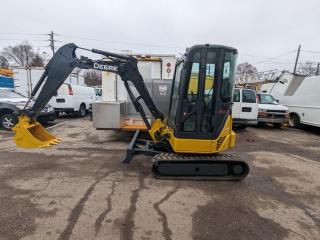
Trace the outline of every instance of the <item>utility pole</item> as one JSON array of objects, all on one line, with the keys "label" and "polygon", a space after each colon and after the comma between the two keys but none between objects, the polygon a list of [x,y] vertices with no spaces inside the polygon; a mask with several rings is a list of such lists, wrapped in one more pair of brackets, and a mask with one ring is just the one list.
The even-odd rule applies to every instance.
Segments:
[{"label": "utility pole", "polygon": [[320,62],[318,62],[317,65],[316,76],[320,75],[319,74]]},{"label": "utility pole", "polygon": [[52,30],[51,33],[49,33],[50,40],[49,38],[50,44],[48,45],[52,48],[51,49],[54,56],[55,51],[54,42],[55,42],[54,37],[54,33]]},{"label": "utility pole", "polygon": [[299,45],[296,58],[295,63],[293,74],[294,73],[295,75],[296,71],[297,66],[300,53],[301,45]]}]

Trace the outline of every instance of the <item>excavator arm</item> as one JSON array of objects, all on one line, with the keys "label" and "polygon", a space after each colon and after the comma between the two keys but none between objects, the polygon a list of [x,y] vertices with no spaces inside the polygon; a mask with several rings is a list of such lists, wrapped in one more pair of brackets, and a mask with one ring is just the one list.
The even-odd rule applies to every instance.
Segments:
[{"label": "excavator arm", "polygon": [[[36,95],[42,85],[43,86],[33,105],[30,110],[25,110],[23,113],[34,119],[40,112],[75,68],[86,69],[93,69],[107,72],[111,72],[119,75],[123,81],[131,99],[136,109],[142,116],[146,125],[150,130],[151,126],[147,120],[145,113],[139,101],[141,99],[144,101],[147,107],[155,119],[159,119],[163,120],[164,116],[156,107],[146,87],[143,79],[137,67],[137,59],[133,57],[108,52],[96,49],[89,50],[89,49],[80,48],[98,54],[102,55],[108,60],[93,60],[87,57],[81,56],[80,59],[76,57],[75,51],[79,48],[75,44],[70,43],[63,46],[58,50],[46,66],[44,72],[32,92],[30,100]],[[132,83],[138,92],[140,96],[136,98],[131,89],[128,82],[132,82]]]},{"label": "excavator arm", "polygon": [[[75,68],[86,69],[93,69],[118,74],[121,78],[133,104],[136,110],[141,116],[146,126],[150,131],[151,127],[140,101],[142,99],[154,118],[159,122],[163,122],[164,116],[156,107],[147,89],[143,79],[137,67],[137,59],[133,57],[108,52],[96,49],[86,49],[78,47],[75,44],[71,43],[63,46],[56,52],[46,66],[44,72],[33,90],[29,99],[23,110],[19,112],[19,123],[13,129],[15,132],[15,141],[18,146],[27,148],[34,147],[47,147],[60,141],[47,132],[40,124],[34,121],[44,107],[55,94],[59,88]],[[82,56],[77,59],[76,52],[77,48],[101,55],[107,60],[93,60],[87,57]],[[139,95],[136,97],[133,93],[130,87],[129,82],[133,84]],[[37,96],[32,106],[28,108],[30,100]]]}]

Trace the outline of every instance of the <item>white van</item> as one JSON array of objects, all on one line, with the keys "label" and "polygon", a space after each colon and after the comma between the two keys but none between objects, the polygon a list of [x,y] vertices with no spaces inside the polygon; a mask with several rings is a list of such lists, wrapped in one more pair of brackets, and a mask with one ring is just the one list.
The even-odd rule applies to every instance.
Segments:
[{"label": "white van", "polygon": [[302,124],[313,126],[320,127],[320,76],[308,77],[302,76],[304,75],[293,74],[289,72],[283,72],[278,81],[275,83],[266,84],[262,85],[261,90],[262,92],[266,92],[272,95],[279,103],[284,105],[289,108],[289,125],[292,127],[297,127]]},{"label": "white van", "polygon": [[81,117],[85,117],[87,110],[91,109],[91,104],[95,101],[96,97],[94,88],[85,86],[75,85],[63,83],[58,90],[56,95],[52,97],[49,103],[54,109],[58,114],[62,112],[69,113],[77,113]]},{"label": "white van", "polygon": [[234,90],[233,103],[232,112],[233,124],[236,126],[243,128],[247,127],[249,125],[256,125],[257,123],[258,109],[258,105],[257,98],[255,90],[242,88],[235,88]]}]

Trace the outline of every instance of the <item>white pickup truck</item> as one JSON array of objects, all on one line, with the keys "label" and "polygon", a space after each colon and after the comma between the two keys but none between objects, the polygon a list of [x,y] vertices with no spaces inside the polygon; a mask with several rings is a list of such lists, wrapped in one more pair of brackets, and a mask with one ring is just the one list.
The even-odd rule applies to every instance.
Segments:
[{"label": "white pickup truck", "polygon": [[267,123],[270,123],[275,127],[279,128],[288,121],[288,116],[289,112],[288,107],[279,104],[278,101],[273,98],[270,94],[266,93],[258,93],[259,104],[258,115],[258,123],[259,125],[263,125]]}]

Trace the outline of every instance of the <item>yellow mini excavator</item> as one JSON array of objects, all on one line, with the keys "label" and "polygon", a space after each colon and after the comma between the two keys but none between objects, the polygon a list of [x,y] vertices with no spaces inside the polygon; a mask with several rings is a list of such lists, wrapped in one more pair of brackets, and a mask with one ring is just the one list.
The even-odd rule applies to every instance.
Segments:
[{"label": "yellow mini excavator", "polygon": [[[43,74],[35,87],[25,108],[18,113],[19,121],[13,129],[15,133],[14,140],[16,145],[25,148],[46,147],[58,144],[60,140],[46,131],[35,119],[44,107],[73,70],[76,67],[83,69],[94,69],[118,74],[121,78],[135,108],[140,114],[148,129],[149,139],[139,139],[139,131],[137,131],[128,147],[126,156],[122,163],[129,163],[134,155],[140,153],[153,155],[152,170],[154,177],[164,179],[229,180],[241,180],[249,173],[249,166],[232,155],[221,153],[235,146],[235,134],[232,130],[232,122],[231,113],[235,65],[238,50],[226,46],[205,44],[192,46],[176,64],[170,99],[170,105],[169,116],[165,119],[163,114],[156,107],[147,89],[137,66],[137,59],[131,56],[121,55],[95,49],[86,49],[78,47],[71,43],[63,46],[57,51],[46,66]],[[77,48],[88,51],[104,56],[104,60],[95,60],[82,56],[79,59],[76,55]],[[150,125],[140,101],[143,101],[155,120]],[[38,96],[31,107],[28,107],[30,100],[39,92]],[[139,96],[135,96],[131,88],[132,86],[136,89]]]}]

